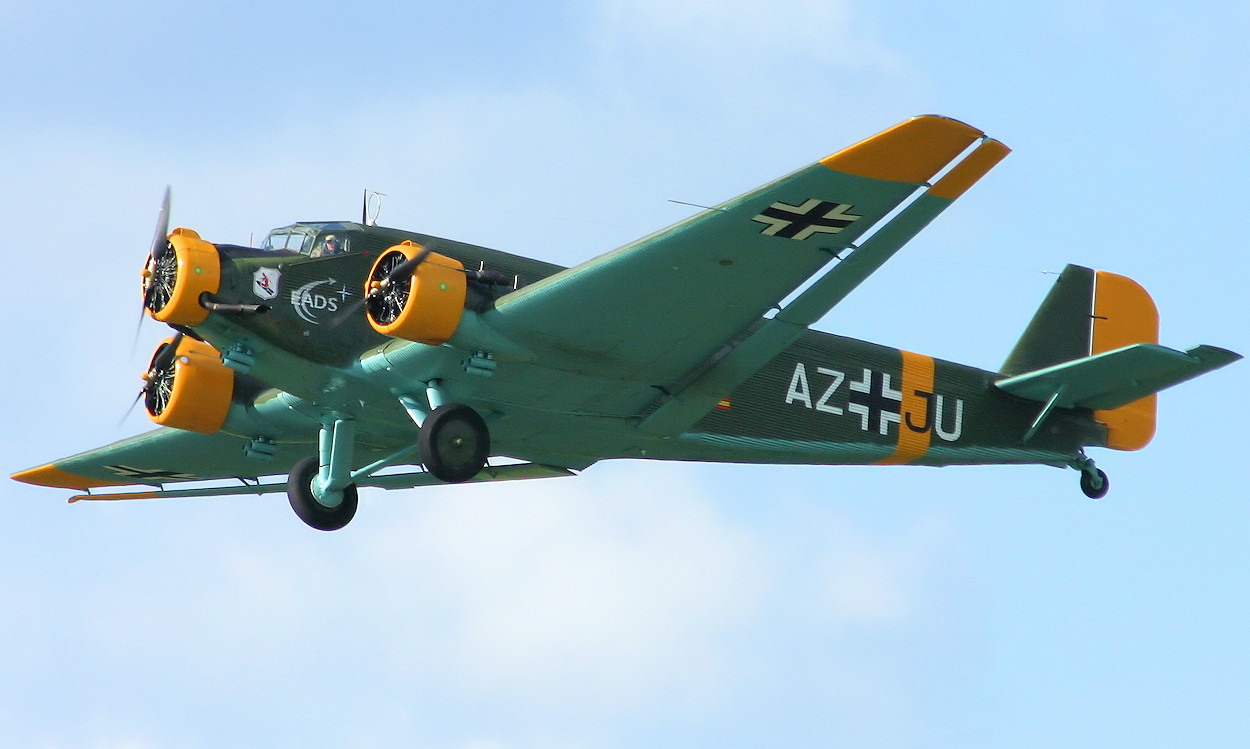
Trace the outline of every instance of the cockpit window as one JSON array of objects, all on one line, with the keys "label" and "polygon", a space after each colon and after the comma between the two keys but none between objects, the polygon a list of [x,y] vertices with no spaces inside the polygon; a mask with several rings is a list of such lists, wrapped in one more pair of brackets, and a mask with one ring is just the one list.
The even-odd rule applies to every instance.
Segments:
[{"label": "cockpit window", "polygon": [[266,250],[287,250],[307,254],[312,247],[313,235],[307,232],[283,230],[274,230],[268,236],[260,248]]}]

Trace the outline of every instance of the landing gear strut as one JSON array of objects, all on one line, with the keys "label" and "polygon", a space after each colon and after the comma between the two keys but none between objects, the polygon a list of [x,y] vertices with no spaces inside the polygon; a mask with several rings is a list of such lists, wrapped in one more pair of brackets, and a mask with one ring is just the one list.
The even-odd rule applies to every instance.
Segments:
[{"label": "landing gear strut", "polygon": [[[321,426],[317,456],[305,458],[291,469],[287,484],[288,495],[292,508],[305,523],[318,530],[337,530],[346,525],[355,515],[358,504],[357,483],[378,470],[407,460],[415,450],[412,446],[357,470],[353,470],[354,422],[347,417],[329,417]],[[458,403],[443,403],[442,392],[436,382],[429,385],[427,397],[434,410],[427,413],[422,403],[409,396],[400,397],[400,402],[419,425],[416,449],[430,474],[445,483],[458,483],[470,480],[484,468],[490,452],[490,435],[483,418],[471,407]]]}]

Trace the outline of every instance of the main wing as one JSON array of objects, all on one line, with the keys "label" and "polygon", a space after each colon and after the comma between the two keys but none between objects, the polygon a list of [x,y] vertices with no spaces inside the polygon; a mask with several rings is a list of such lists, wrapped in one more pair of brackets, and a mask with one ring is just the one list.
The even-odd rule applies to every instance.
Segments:
[{"label": "main wing", "polygon": [[[261,494],[287,491],[285,476],[296,462],[316,451],[311,442],[279,442],[260,450],[248,440],[224,433],[204,434],[176,429],[162,428],[11,475],[14,480],[42,486],[76,489],[87,493],[72,497],[69,501],[201,497]],[[475,482],[532,479],[574,475],[566,468],[526,463],[490,466],[471,481]],[[371,474],[356,482],[360,486],[387,489],[404,489],[441,483],[426,471],[391,474]],[[357,444],[357,456],[362,464],[387,457],[384,449],[366,444]],[[233,485],[200,485],[189,489],[166,488],[190,482],[218,482],[225,479],[238,479]],[[117,489],[122,487],[158,487],[154,490]],[[266,479],[277,474],[278,480]]]},{"label": "main wing", "polygon": [[607,379],[632,380],[674,391],[707,366],[715,355],[836,257],[844,264],[852,256],[856,241],[910,198],[985,135],[964,123],[938,116],[922,116],[907,121],[778,180],[657,233],[527,287],[500,300],[482,321],[533,349],[545,364]]},{"label": "main wing", "polygon": [[[287,472],[293,464],[315,450],[313,442],[275,444],[263,454],[254,451],[255,457],[248,457],[249,440],[223,433],[204,434],[176,429],[161,428],[15,474],[11,478],[31,484],[86,491],[128,485],[158,486],[170,483],[228,478],[255,479],[260,476]],[[308,436],[315,438],[315,431]]]}]

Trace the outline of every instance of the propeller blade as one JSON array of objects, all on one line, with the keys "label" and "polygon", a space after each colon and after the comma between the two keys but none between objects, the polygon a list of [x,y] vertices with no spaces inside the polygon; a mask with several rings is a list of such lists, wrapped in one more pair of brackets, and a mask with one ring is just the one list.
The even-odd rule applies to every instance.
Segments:
[{"label": "propeller blade", "polygon": [[168,240],[171,197],[171,187],[167,185],[165,190],[154,236],[151,245],[149,256],[154,261],[159,259],[163,254],[166,248]]},{"label": "propeller blade", "polygon": [[143,287],[143,306],[140,312],[139,322],[136,328],[135,339],[132,349],[137,342],[144,315],[143,310],[148,307],[155,281],[154,274],[157,262],[164,254],[167,248],[170,217],[171,195],[171,187],[167,185],[164,193],[155,231],[145,266],[145,275]]},{"label": "propeller blade", "polygon": [[177,349],[184,337],[184,333],[178,332],[169,343],[163,344],[155,354],[150,366],[149,372],[158,372],[168,368],[172,362],[176,355]]},{"label": "propeller blade", "polygon": [[336,327],[354,316],[358,310],[362,307],[372,298],[382,293],[390,286],[395,283],[410,279],[418,266],[427,259],[433,250],[432,245],[426,245],[417,254],[394,267],[381,282],[378,286],[347,307],[330,326]]},{"label": "propeller blade", "polygon": [[143,390],[141,389],[129,406],[124,412],[122,416],[118,421],[116,426],[120,428],[133,412],[138,403],[145,397],[147,389],[146,384]]},{"label": "propeller blade", "polygon": [[384,282],[387,285],[410,278],[420,264],[426,260],[432,251],[431,247],[427,246],[413,257],[396,266],[388,275]]}]

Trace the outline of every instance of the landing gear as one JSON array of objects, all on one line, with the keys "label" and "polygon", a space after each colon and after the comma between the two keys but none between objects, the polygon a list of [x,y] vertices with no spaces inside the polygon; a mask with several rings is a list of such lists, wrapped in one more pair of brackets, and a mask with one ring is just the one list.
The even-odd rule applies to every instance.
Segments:
[{"label": "landing gear", "polygon": [[1109,480],[1104,472],[1100,469],[1094,468],[1092,472],[1082,471],[1080,478],[1080,486],[1084,494],[1091,499],[1101,499],[1109,492]]},{"label": "landing gear", "polygon": [[299,518],[315,529],[326,531],[338,530],[346,525],[355,515],[358,505],[358,491],[353,483],[340,490],[322,490],[320,499],[314,485],[319,479],[319,458],[309,457],[296,464],[290,472],[287,485],[290,504]]},{"label": "landing gear", "polygon": [[490,437],[485,423],[480,415],[472,408],[463,404],[449,403],[435,408],[421,424],[418,440],[422,460],[429,472],[442,481],[449,483],[458,483],[466,481],[477,475],[485,465],[490,451]]},{"label": "landing gear", "polygon": [[354,517],[358,503],[358,493],[352,477],[352,466],[354,443],[354,422],[343,417],[323,422],[319,435],[318,456],[306,458],[295,465],[289,474],[287,486],[290,503],[297,515],[308,525],[319,530],[339,530]]},{"label": "landing gear", "polygon": [[490,436],[484,420],[472,407],[458,403],[442,403],[442,391],[432,382],[427,393],[428,401],[437,407],[427,413],[423,404],[412,397],[402,396],[399,401],[419,425],[417,443],[357,470],[353,470],[355,426],[350,417],[330,416],[321,425],[317,455],[300,461],[291,469],[286,486],[291,506],[300,519],[313,528],[326,531],[341,529],[354,517],[358,504],[357,484],[379,470],[408,460],[416,450],[420,451],[422,461],[430,474],[445,483],[458,483],[470,480],[484,468],[490,452]]},{"label": "landing gear", "polygon": [[1078,457],[1071,461],[1069,465],[1080,473],[1080,486],[1083,493],[1091,499],[1101,499],[1109,492],[1109,480],[1105,472],[1097,468],[1094,461],[1081,452]]}]

